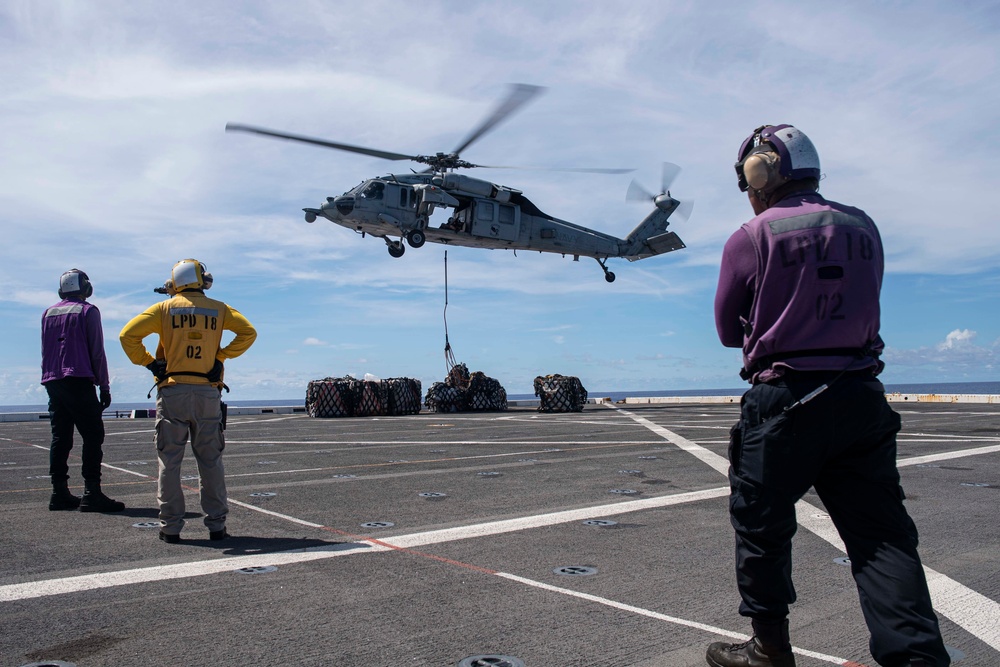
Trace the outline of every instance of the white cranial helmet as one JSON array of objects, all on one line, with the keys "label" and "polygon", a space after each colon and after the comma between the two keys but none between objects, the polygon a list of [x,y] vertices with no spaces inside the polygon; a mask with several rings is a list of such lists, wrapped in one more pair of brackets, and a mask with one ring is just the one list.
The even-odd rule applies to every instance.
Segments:
[{"label": "white cranial helmet", "polygon": [[74,297],[89,298],[93,293],[93,288],[86,273],[75,268],[65,272],[60,276],[60,280],[58,292],[60,298]]},{"label": "white cranial helmet", "polygon": [[171,278],[173,282],[174,289],[178,292],[188,289],[204,289],[206,285],[205,275],[206,271],[204,264],[194,259],[185,259],[176,263],[173,268]]}]

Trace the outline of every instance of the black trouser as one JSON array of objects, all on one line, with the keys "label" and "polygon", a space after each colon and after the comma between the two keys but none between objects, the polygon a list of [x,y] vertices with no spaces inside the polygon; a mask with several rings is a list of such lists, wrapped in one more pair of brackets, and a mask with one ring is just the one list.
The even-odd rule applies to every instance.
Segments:
[{"label": "black trouser", "polygon": [[834,373],[791,373],[784,378],[750,388],[741,400],[741,421],[733,428],[730,447],[731,521],[736,531],[736,568],[742,615],[763,620],[784,620],[795,597],[791,576],[791,541],[797,527],[795,503],[814,486],[846,546],[866,623],[871,633],[870,650],[881,666],[907,665],[909,658],[924,658],[932,665],[949,665],[917,550],[917,531],[902,503],[903,495],[896,463],[896,437],[901,421],[885,400],[883,386],[868,373],[847,373],[816,398],[787,412],[783,410],[838,374]]},{"label": "black trouser", "polygon": [[49,397],[49,412],[52,436],[50,451],[50,474],[54,484],[68,480],[68,458],[73,445],[73,435],[74,427],[79,430],[82,440],[82,475],[85,481],[99,482],[101,478],[102,446],[105,435],[101,406],[92,380],[88,378],[69,377],[63,379],[51,381],[44,384]]}]

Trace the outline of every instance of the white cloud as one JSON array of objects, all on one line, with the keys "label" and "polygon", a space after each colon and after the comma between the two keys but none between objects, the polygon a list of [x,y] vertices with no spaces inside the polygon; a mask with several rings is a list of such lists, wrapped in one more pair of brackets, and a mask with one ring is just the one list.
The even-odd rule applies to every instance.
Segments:
[{"label": "white cloud", "polygon": [[942,351],[947,350],[969,349],[972,345],[972,341],[976,338],[976,332],[965,329],[955,329],[948,334],[943,342],[938,344],[937,349]]},{"label": "white cloud", "polygon": [[884,357],[887,367],[887,374],[896,382],[907,382],[913,378],[924,382],[934,379],[940,382],[951,381],[982,381],[993,380],[1000,371],[1000,339],[986,346],[981,346],[974,343],[978,333],[973,330],[956,328],[947,334],[944,340],[931,346],[909,349],[886,348]]}]

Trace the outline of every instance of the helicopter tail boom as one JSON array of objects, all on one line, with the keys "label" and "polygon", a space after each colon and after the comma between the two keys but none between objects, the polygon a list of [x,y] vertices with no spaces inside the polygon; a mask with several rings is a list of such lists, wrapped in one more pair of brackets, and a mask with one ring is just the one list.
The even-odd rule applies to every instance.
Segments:
[{"label": "helicopter tail boom", "polygon": [[626,240],[627,245],[622,256],[630,261],[634,261],[661,254],[685,248],[685,245],[675,232],[668,232],[669,218],[674,209],[664,210],[658,207],[643,220],[629,235]]}]

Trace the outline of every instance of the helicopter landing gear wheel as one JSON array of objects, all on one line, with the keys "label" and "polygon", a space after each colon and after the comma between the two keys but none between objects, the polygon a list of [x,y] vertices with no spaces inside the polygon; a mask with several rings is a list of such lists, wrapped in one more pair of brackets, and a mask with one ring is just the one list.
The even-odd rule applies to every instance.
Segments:
[{"label": "helicopter landing gear wheel", "polygon": [[316,221],[317,217],[314,213],[310,212],[306,212],[304,217],[306,222],[308,223],[312,223]]},{"label": "helicopter landing gear wheel", "polygon": [[604,272],[605,276],[605,280],[609,283],[614,282],[616,277],[614,273],[609,271],[607,268],[604,260],[597,258],[595,259],[599,264]]},{"label": "helicopter landing gear wheel", "polygon": [[405,247],[401,241],[393,241],[391,242],[387,241],[387,248],[389,253],[392,257],[397,258],[402,257],[405,251]]},{"label": "helicopter landing gear wheel", "polygon": [[414,248],[419,248],[424,245],[426,238],[424,232],[418,229],[414,229],[406,234],[406,239],[409,245]]}]

